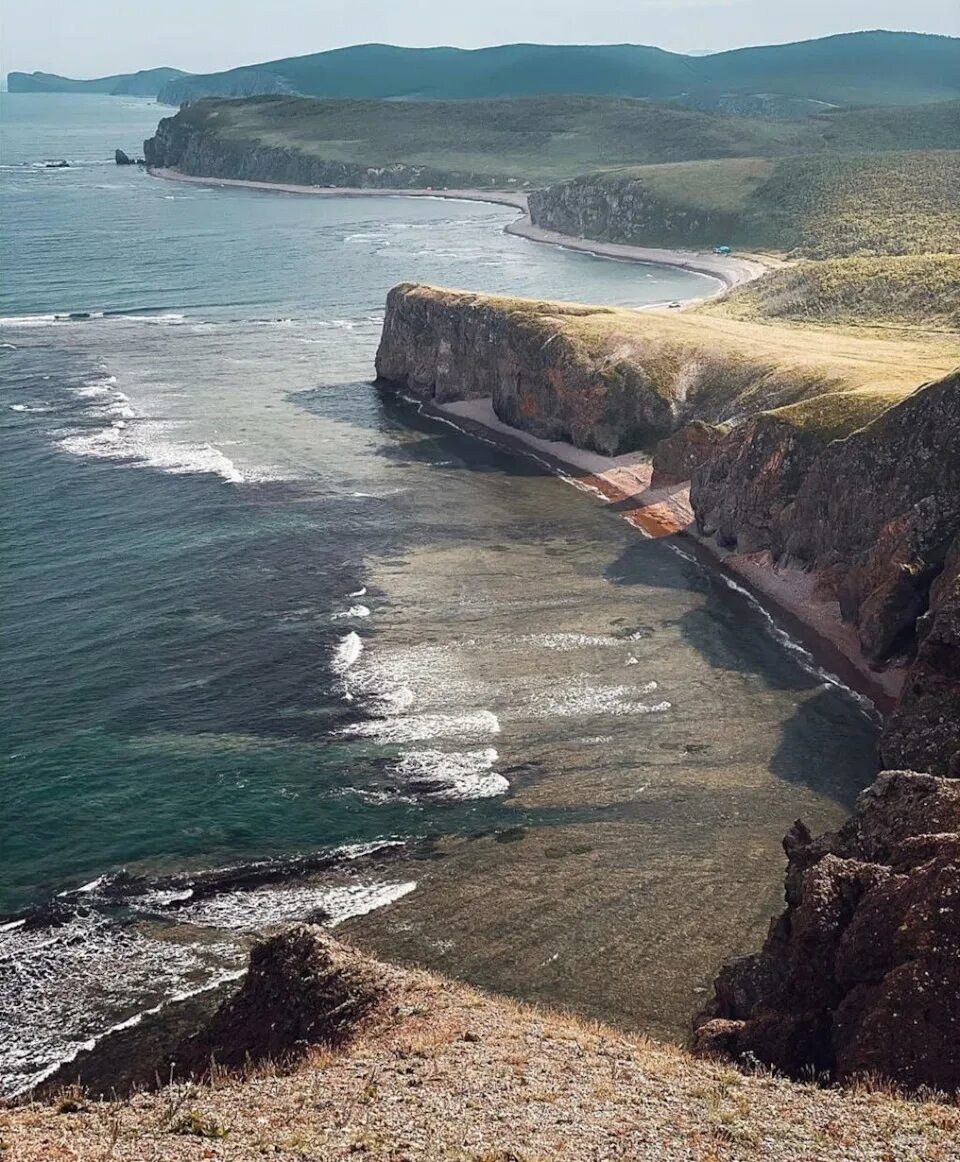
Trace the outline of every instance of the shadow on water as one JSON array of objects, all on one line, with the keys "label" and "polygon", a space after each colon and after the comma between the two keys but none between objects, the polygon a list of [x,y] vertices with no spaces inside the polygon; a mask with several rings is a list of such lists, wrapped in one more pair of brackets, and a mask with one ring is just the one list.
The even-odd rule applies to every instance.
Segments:
[{"label": "shadow on water", "polygon": [[731,589],[704,565],[676,557],[663,542],[649,541],[632,542],[606,570],[606,576],[615,584],[641,587],[680,588],[705,594],[705,601],[670,623],[712,668],[758,676],[771,689],[796,692],[802,697],[793,715],[782,724],[780,740],[768,767],[777,778],[830,798],[845,808],[851,809],[858,793],[873,780],[879,769],[876,748],[878,728],[875,719],[842,687],[824,684],[824,679],[777,640],[764,613],[745,595]]}]

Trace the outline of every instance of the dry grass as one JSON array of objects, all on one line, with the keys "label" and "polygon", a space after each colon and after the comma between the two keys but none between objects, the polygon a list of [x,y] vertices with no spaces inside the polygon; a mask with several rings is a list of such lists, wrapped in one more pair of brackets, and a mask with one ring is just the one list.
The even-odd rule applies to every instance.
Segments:
[{"label": "dry grass", "polygon": [[708,307],[713,312],[744,319],[789,319],[820,324],[884,326],[904,330],[916,327],[960,332],[960,254],[932,254],[895,257],[833,259],[820,262],[807,261],[773,272],[757,282],[739,288]]},{"label": "dry grass", "polygon": [[3,1157],[20,1162],[179,1162],[190,1159],[296,1159],[302,1162],[353,1157],[470,1162],[609,1159],[795,1162],[850,1159],[859,1162],[946,1162],[959,1158],[960,1107],[944,1099],[906,1100],[871,1083],[845,1092],[795,1084],[764,1073],[742,1074],[726,1064],[696,1061],[680,1049],[622,1034],[604,1025],[495,998],[423,972],[390,973],[394,984],[389,1001],[349,1048],[335,1053],[321,1049],[295,1071],[284,1076],[267,1067],[246,1078],[219,1076],[209,1085],[179,1085],[123,1102],[91,1102],[74,1093],[58,1103],[0,1111]]}]

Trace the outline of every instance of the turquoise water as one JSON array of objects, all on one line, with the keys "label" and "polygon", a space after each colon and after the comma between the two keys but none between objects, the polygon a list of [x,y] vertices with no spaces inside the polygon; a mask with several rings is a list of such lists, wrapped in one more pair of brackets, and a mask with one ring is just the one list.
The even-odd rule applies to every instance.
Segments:
[{"label": "turquoise water", "polygon": [[[4,95],[2,115],[4,277],[0,300],[0,481],[3,503],[0,910],[12,914],[121,869],[153,877],[362,844],[590,817],[591,804],[538,810],[517,795],[525,780],[572,778],[579,764],[599,764],[615,780],[711,733],[718,768],[762,770],[763,792],[743,801],[774,832],[801,812],[830,820],[870,777],[874,726],[856,703],[774,635],[761,613],[688,560],[639,538],[612,513],[525,462],[420,417],[370,384],[386,289],[405,278],[507,293],[636,305],[705,292],[711,280],[538,246],[501,233],[513,212],[497,206],[413,199],[327,200],[178,186],[108,163],[116,146],[134,154],[164,109],[127,98]],[[0,1070],[14,1089],[108,1025],[237,965],[235,945],[148,940],[145,928],[120,928],[105,889],[92,888],[63,928],[21,925],[0,934],[15,951],[0,965],[0,993],[10,1026]],[[294,892],[246,895],[234,885],[215,903],[183,905],[155,878],[123,896],[143,925],[171,907],[176,923],[228,931],[321,907],[340,918],[412,890],[417,875],[360,859],[348,880],[313,878]],[[43,169],[43,159],[64,157],[70,169]],[[722,817],[704,791],[704,819]],[[685,845],[665,826],[663,847]],[[769,891],[779,857],[771,841]]]}]

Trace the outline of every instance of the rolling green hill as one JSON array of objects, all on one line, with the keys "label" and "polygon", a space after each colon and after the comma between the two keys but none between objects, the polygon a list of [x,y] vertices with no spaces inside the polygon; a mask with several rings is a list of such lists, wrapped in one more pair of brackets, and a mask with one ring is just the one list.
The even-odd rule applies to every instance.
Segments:
[{"label": "rolling green hill", "polygon": [[517,44],[470,50],[445,47],[412,49],[374,43],[254,64],[227,71],[178,79],[164,86],[159,99],[177,105],[206,96],[242,96],[285,93],[331,98],[429,100],[485,99],[566,93],[642,97],[661,101],[694,97],[700,108],[720,102],[724,94],[777,94],[842,105],[920,104],[960,97],[960,39],[908,33],[862,32],[791,44],[748,48],[696,58],[642,45],[563,45]]},{"label": "rolling green hill", "polygon": [[960,151],[947,150],[819,155],[768,159],[710,160],[620,169],[581,177],[530,194],[532,220],[544,228],[585,237],[650,246],[704,247],[722,243],[749,249],[775,249],[813,258],[960,253]]},{"label": "rolling green hill", "polygon": [[[488,102],[362,102],[270,97],[197,102],[165,121],[146,154],[152,163],[202,175],[317,184],[462,185],[546,184],[599,169],[710,158],[750,158],[870,149],[875,141],[902,148],[911,142],[938,148],[960,148],[960,102],[931,106],[832,113],[796,122],[740,117],[657,105],[640,100],[569,96]],[[355,168],[417,167],[425,172],[397,181],[356,175]],[[727,188],[738,172],[735,168],[709,175]],[[316,169],[327,161],[353,167],[342,175]]]},{"label": "rolling green hill", "polygon": [[12,93],[41,93],[46,92],[71,93],[94,93],[116,95],[155,97],[167,83],[187,75],[176,68],[162,67],[129,74],[122,74],[86,80],[73,79],[53,74],[38,72],[29,73],[13,72],[8,75],[8,91]]}]

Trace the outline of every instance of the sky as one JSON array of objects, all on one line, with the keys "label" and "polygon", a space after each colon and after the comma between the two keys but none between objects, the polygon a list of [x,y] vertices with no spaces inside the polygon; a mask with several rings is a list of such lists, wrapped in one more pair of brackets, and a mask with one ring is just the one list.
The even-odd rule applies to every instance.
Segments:
[{"label": "sky", "polygon": [[784,42],[855,30],[880,28],[960,35],[960,0],[589,0],[482,0],[477,4],[458,0],[166,0],[160,5],[134,0],[5,0],[0,30],[0,72],[43,70],[81,78],[167,65],[193,72],[205,72],[359,43],[377,42],[416,46],[446,44],[469,48],[511,42],[652,44],[674,51],[716,51],[753,44]]}]

